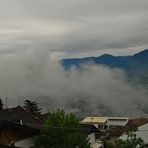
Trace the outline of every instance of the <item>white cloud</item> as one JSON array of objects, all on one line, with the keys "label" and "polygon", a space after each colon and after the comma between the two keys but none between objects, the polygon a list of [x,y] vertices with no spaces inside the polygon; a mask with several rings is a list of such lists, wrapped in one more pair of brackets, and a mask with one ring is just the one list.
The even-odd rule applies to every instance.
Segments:
[{"label": "white cloud", "polygon": [[127,55],[129,53],[127,49],[135,49],[140,51],[142,47],[146,49],[148,45],[147,42],[148,29],[147,24],[148,20],[147,17],[148,13],[147,8],[148,1],[144,0],[126,0],[122,1],[114,0],[107,1],[109,0],[80,0],[82,1],[64,0],[60,1],[54,0],[33,0],[29,1],[21,0],[15,0],[11,1],[7,0],[4,1],[0,0],[0,17],[1,21],[0,28],[0,50],[8,49],[11,50],[34,48],[37,46],[40,46],[44,49],[49,49],[49,50],[67,53],[67,56],[71,56],[75,55],[77,56],[81,55],[83,56],[89,53],[96,54],[101,51],[106,50],[117,50],[115,51],[121,50],[117,53],[122,53],[126,51]]},{"label": "white cloud", "polygon": [[[141,104],[147,104],[147,95],[144,89],[136,88],[132,86],[127,82],[123,72],[119,70],[112,70],[105,67],[100,66],[90,65],[84,66],[82,71],[72,68],[70,72],[65,72],[59,63],[51,61],[49,52],[46,50],[34,50],[30,49],[23,52],[7,55],[0,55],[0,68],[1,72],[0,77],[0,93],[2,98],[8,97],[8,105],[17,105],[19,100],[22,104],[24,98],[29,98],[34,99],[44,105],[44,110],[48,106],[51,110],[57,107],[64,107],[65,109],[72,110],[76,109],[81,112],[82,107],[78,107],[83,103],[87,105],[85,112],[87,113],[91,112],[96,114],[102,112],[102,108],[98,107],[102,105],[111,113],[120,114],[133,114],[133,112],[136,114],[140,114],[141,110],[140,108]],[[53,108],[52,105],[51,98],[54,103],[55,103]]]}]

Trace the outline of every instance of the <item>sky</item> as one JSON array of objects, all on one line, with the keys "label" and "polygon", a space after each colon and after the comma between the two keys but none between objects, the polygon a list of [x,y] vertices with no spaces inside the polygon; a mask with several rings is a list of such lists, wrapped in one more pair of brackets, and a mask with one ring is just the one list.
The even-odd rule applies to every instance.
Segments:
[{"label": "sky", "polygon": [[45,49],[49,51],[51,59],[56,60],[63,58],[75,57],[96,56],[100,55],[104,53],[110,53],[116,55],[122,55],[133,54],[147,48],[148,46],[148,16],[148,9],[147,11],[148,4],[148,0],[126,0],[122,1],[118,0],[0,0],[0,54],[9,54],[23,52],[29,49]]}]

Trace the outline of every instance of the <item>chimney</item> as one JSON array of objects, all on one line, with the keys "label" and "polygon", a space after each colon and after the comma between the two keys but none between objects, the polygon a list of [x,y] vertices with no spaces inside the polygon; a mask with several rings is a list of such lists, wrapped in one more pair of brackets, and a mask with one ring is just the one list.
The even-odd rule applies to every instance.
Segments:
[{"label": "chimney", "polygon": [[21,120],[20,119],[20,124],[23,125],[23,121]]},{"label": "chimney", "polygon": [[6,104],[6,110],[8,108],[7,103],[8,99],[7,101],[7,97],[5,98]]}]

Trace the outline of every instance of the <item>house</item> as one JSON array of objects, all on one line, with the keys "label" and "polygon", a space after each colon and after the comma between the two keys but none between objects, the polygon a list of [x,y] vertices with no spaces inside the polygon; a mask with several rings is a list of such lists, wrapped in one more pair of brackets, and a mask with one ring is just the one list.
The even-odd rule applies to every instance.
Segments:
[{"label": "house", "polygon": [[13,144],[17,147],[28,148],[32,147],[34,142],[34,137],[40,133],[40,130],[42,126],[42,122],[36,117],[22,108],[23,107],[18,106],[18,107],[1,110],[0,111],[0,144],[6,145],[8,146],[12,144]]},{"label": "house", "polygon": [[129,120],[129,118],[127,117],[108,117],[107,123],[106,123],[108,127],[108,129],[116,127],[122,127],[126,126]]},{"label": "house", "polygon": [[107,121],[107,117],[87,117],[80,123],[84,124],[88,124],[92,125],[101,130],[104,130],[108,127],[106,125]]},{"label": "house", "polygon": [[129,120],[129,118],[127,117],[87,117],[83,120],[82,120],[81,124],[85,125],[89,126],[87,125],[95,127],[95,130],[91,132],[88,136],[89,139],[90,137],[90,142],[92,147],[94,148],[98,148],[102,147],[103,144],[102,143],[100,140],[104,137],[105,137],[109,135],[113,137],[120,137],[124,132],[127,124]]},{"label": "house", "polygon": [[127,117],[86,117],[82,122],[82,124],[91,124],[95,126],[102,131],[104,131],[117,127],[125,127],[127,124],[129,120],[129,118]]},{"label": "house", "polygon": [[23,124],[27,125],[27,126],[36,128],[40,129],[41,127],[40,126],[42,123],[39,118],[35,116],[29,112],[27,111],[23,108],[19,106],[16,107],[8,109],[7,110],[14,116]]},{"label": "house", "polygon": [[[148,143],[148,118],[138,118],[130,120],[127,126],[130,127],[134,127],[138,128],[138,131],[134,133],[137,135],[137,138],[140,137],[144,140],[145,143]],[[128,139],[127,135],[125,133],[119,138],[123,140],[124,140]]]},{"label": "house", "polygon": [[22,124],[15,123],[11,121],[2,121],[0,124],[0,142],[1,144],[10,145],[11,145],[13,142],[15,146],[20,147],[25,147],[25,148],[29,147],[33,145],[33,138],[34,136],[39,134],[39,130],[29,127],[25,125],[20,125]]},{"label": "house", "polygon": [[95,127],[95,130],[91,132],[88,136],[88,137],[90,140],[91,145],[93,148],[97,148],[102,147],[102,141],[101,143],[100,138],[104,137],[105,136],[110,135],[115,137],[119,137],[123,133],[126,126],[128,122],[129,118],[127,117],[94,117],[88,116],[90,117],[87,117],[83,120],[82,120],[81,124],[89,126]]}]

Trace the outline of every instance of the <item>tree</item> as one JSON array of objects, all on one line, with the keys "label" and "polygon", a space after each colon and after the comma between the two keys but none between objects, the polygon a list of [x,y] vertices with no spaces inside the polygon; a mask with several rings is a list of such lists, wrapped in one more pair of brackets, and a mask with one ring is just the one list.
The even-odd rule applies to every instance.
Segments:
[{"label": "tree", "polygon": [[79,121],[73,113],[66,114],[63,110],[58,110],[55,112],[50,114],[45,124],[41,134],[40,136],[36,138],[35,142],[35,146],[38,148],[77,148],[90,148],[89,140],[86,135],[82,134],[82,130],[81,132],[80,127]]},{"label": "tree", "polygon": [[104,139],[103,138],[103,142],[104,148],[137,148],[135,147],[139,146],[139,148],[142,148],[144,145],[144,141],[141,139],[143,138],[137,137],[136,133],[138,129],[134,127],[128,127],[125,132],[126,136],[127,134],[127,138],[126,140],[118,139],[113,138],[109,136]]},{"label": "tree", "polygon": [[3,110],[3,103],[1,97],[0,100],[0,110]]},{"label": "tree", "polygon": [[38,103],[34,101],[26,100],[25,99],[24,105],[24,109],[36,116],[39,115],[40,115],[41,111],[41,108],[38,107]]}]

